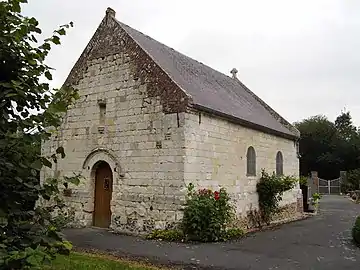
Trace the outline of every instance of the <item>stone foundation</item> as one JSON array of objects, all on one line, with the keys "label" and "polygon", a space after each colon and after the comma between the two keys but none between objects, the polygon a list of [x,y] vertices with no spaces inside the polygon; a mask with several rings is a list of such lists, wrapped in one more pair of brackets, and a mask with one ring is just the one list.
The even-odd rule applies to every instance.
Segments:
[{"label": "stone foundation", "polygon": [[[172,204],[173,210],[148,210],[143,206],[144,211],[140,212],[138,211],[126,212],[122,215],[117,212],[113,213],[110,229],[117,233],[122,233],[134,235],[144,235],[156,229],[172,229],[177,227],[181,222],[183,212],[181,211],[182,205],[178,205]],[[68,226],[79,228],[92,226],[93,218],[93,212],[85,209],[83,204],[76,202],[76,198],[66,198],[69,207],[75,210],[75,214],[74,221]],[[297,202],[284,205],[280,207],[280,211],[273,216],[271,223],[275,223],[294,219],[302,213],[302,200],[300,197]],[[265,225],[260,221],[259,216],[258,207],[252,209],[250,205],[250,210],[246,211],[246,215],[240,215],[233,224],[233,226],[249,230],[263,226]],[[73,196],[77,196],[74,192]]]},{"label": "stone foundation", "polygon": [[[247,229],[252,229],[257,228],[264,225],[261,221],[259,217],[259,213],[257,207],[256,209],[252,209],[248,211],[247,210],[246,216],[242,216],[238,217],[234,224],[234,226]],[[284,206],[280,207],[279,212],[275,214],[272,218],[271,223],[276,223],[280,221],[290,220],[290,219],[294,218],[303,212],[298,210],[298,203],[292,203]]]},{"label": "stone foundation", "polygon": [[[115,232],[136,235],[141,235],[146,234],[156,229],[171,229],[176,227],[180,224],[183,214],[182,210],[185,200],[185,196],[180,196],[177,201],[172,200],[167,203],[159,204],[159,197],[157,200],[154,196],[150,196],[145,202],[125,202],[118,204],[112,214],[110,229]],[[66,198],[67,204],[75,210],[75,221],[69,226],[74,227],[88,227],[93,225],[93,212],[84,202],[79,202],[80,192],[74,191],[71,197]],[[239,205],[246,204],[247,210],[243,216],[240,212],[237,218],[233,225],[240,228],[247,229],[251,229],[260,227],[264,225],[259,219],[258,206],[252,207],[253,204],[249,201],[240,203]],[[303,212],[302,205],[302,198],[298,196],[296,202],[290,203],[285,203],[288,201],[280,201],[280,212],[276,214],[272,217],[272,223],[276,223],[282,221],[290,220],[298,216]],[[294,191],[287,194],[290,197],[297,192]],[[125,211],[116,211],[116,209],[123,209],[120,207],[124,207]]]}]

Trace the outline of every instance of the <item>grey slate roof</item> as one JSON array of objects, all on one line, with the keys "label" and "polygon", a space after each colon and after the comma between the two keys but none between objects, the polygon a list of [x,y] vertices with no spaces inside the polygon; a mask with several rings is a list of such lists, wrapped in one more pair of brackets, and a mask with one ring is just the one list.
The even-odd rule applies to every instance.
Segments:
[{"label": "grey slate roof", "polygon": [[159,42],[136,30],[118,21],[119,24],[138,44],[170,77],[181,89],[191,96],[195,107],[225,116],[244,124],[251,125],[255,128],[261,128],[266,131],[282,136],[293,138],[299,137],[298,133],[290,124],[290,129],[279,122],[268,109],[265,108],[265,104],[238,80],[234,79],[199,62]]}]

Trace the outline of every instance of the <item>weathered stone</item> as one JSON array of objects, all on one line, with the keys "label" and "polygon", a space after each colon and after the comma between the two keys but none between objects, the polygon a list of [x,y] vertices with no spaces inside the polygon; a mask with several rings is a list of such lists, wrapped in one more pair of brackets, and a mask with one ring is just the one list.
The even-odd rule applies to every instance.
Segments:
[{"label": "weathered stone", "polygon": [[[215,190],[221,186],[226,188],[233,199],[238,219],[244,218],[251,205],[257,205],[256,184],[262,168],[270,172],[275,170],[277,152],[281,151],[284,158],[284,173],[297,176],[299,165],[294,141],[250,129],[209,114],[191,109],[191,100],[171,79],[115,22],[109,21],[105,18],[64,84],[74,87],[79,90],[80,98],[68,111],[64,118],[59,132],[54,135],[51,140],[42,145],[42,153],[46,155],[52,154],[59,145],[65,146],[66,158],[59,161],[52,170],[44,168],[41,174],[42,181],[45,177],[53,176],[55,171],[70,177],[75,172],[80,172],[85,178],[68,203],[75,206],[76,222],[79,226],[92,226],[95,198],[96,164],[100,161],[108,163],[113,174],[111,204],[111,228],[117,231],[139,233],[158,228],[171,228],[182,219],[182,209],[185,202],[185,184],[192,183],[199,187],[210,187]],[[246,177],[246,151],[249,146],[253,146],[256,152],[257,177]],[[290,216],[295,211],[299,193],[297,187],[285,194],[281,206],[294,205],[285,215]]]},{"label": "weathered stone", "polygon": [[[184,162],[184,179],[185,183],[193,183],[197,186],[203,187],[214,188],[221,186],[226,187],[229,192],[237,195],[233,197],[236,208],[236,212],[241,216],[246,216],[246,212],[250,205],[258,206],[258,197],[256,193],[256,184],[261,174],[261,169],[265,169],[269,173],[275,172],[276,162],[276,155],[278,151],[282,152],[284,159],[283,172],[288,175],[298,176],[298,172],[299,164],[296,151],[296,147],[293,141],[281,138],[246,128],[206,114],[202,114],[201,125],[198,120],[198,114],[195,112],[185,114],[185,128],[186,134],[197,135],[185,140],[185,146],[186,154]],[[256,155],[256,176],[246,176],[246,153],[249,146],[255,147]],[[294,189],[284,194],[283,201],[279,204],[282,206],[298,202],[301,191],[297,184]],[[191,136],[184,136],[187,138]]]}]

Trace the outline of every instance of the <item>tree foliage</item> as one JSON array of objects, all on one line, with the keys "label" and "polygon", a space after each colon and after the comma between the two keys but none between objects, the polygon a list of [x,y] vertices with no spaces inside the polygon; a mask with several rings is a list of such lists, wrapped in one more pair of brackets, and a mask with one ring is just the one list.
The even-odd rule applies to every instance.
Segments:
[{"label": "tree foliage", "polygon": [[343,191],[346,192],[350,190],[360,190],[360,168],[356,168],[358,169],[351,170],[347,172],[347,179],[346,183],[343,184]]},{"label": "tree foliage", "polygon": [[350,112],[343,112],[336,118],[335,122],[335,126],[337,130],[339,138],[347,142],[353,140],[358,136],[357,129],[353,124],[352,122],[352,118],[350,114]]},{"label": "tree foliage", "polygon": [[[72,245],[62,239],[54,212],[63,210],[65,206],[61,198],[59,190],[59,184],[67,179],[52,178],[43,183],[39,182],[39,172],[43,166],[51,167],[59,158],[65,156],[64,150],[61,146],[49,157],[41,156],[40,149],[41,140],[48,140],[51,135],[50,128],[57,128],[60,124],[62,115],[77,97],[77,92],[72,89],[51,90],[45,79],[52,80],[51,69],[45,63],[45,59],[53,45],[60,44],[60,38],[72,24],[61,26],[54,34],[39,45],[36,35],[41,33],[37,19],[21,16],[21,5],[27,0],[9,0],[0,2],[0,143],[0,269],[24,269],[41,264],[44,260],[53,258],[53,255],[59,252],[67,253]],[[36,204],[40,200],[48,201],[48,204]],[[78,176],[70,179],[73,183],[78,182]]]},{"label": "tree foliage", "polygon": [[333,179],[338,177],[341,170],[346,171],[355,169],[360,167],[360,134],[357,129],[353,124],[350,112],[342,112],[333,123],[324,116],[320,115],[311,117],[295,124],[301,133],[300,146],[300,169],[301,175],[307,175],[312,171],[318,171],[320,177],[327,179]]}]

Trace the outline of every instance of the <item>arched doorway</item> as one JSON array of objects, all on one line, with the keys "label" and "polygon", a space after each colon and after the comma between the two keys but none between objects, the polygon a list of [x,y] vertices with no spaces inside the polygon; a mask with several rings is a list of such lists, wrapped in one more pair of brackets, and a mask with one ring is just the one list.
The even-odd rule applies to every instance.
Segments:
[{"label": "arched doorway", "polygon": [[102,161],[94,164],[95,176],[95,198],[94,205],[93,224],[95,227],[108,228],[111,222],[111,211],[110,204],[112,196],[112,184],[113,180],[112,171],[108,163]]}]

